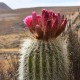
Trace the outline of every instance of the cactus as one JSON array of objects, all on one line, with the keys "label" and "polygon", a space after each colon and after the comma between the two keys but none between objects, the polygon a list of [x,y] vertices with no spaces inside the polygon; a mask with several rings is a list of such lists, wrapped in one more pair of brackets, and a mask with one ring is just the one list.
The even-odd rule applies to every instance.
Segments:
[{"label": "cactus", "polygon": [[58,14],[54,14],[52,11],[42,10],[42,16],[36,14],[36,12],[34,12],[33,11],[32,16],[27,16],[29,17],[25,18],[24,22],[28,27],[31,34],[32,32],[31,38],[30,36],[22,42],[21,49],[20,51],[21,55],[20,59],[19,74],[18,80],[68,80],[68,75],[67,70],[65,66],[64,61],[65,60],[63,54],[64,54],[62,50],[62,46],[60,42],[61,42],[58,37],[58,35],[59,35],[64,31],[66,24],[67,20],[62,16],[60,16],[59,12]]},{"label": "cactus", "polygon": [[[70,73],[70,80],[80,80],[80,53],[79,55],[80,51],[80,45],[78,41],[78,33],[76,33],[77,31],[71,29],[72,25],[69,25],[68,36],[68,45],[67,45],[69,57],[70,63],[70,71],[69,69]],[[69,21],[69,24],[71,24],[71,21]]]}]

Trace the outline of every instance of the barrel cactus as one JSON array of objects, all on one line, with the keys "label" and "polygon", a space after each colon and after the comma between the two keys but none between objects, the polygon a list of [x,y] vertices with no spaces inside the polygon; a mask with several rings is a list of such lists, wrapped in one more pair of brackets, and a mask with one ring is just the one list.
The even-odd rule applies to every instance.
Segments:
[{"label": "barrel cactus", "polygon": [[44,9],[42,11],[42,15],[37,15],[35,11],[31,13],[33,14],[32,15],[25,18],[24,21],[25,24],[29,30],[30,34],[27,38],[28,39],[25,39],[21,45],[20,53],[21,53],[20,59],[19,62],[20,60],[19,71],[19,75],[18,80],[68,80],[68,75],[67,70],[66,68],[63,54],[66,54],[64,53],[63,53],[62,49],[62,45],[61,44],[58,36],[63,32],[66,26],[67,21],[62,14],[61,16],[60,13],[55,13],[51,10],[48,11]]}]

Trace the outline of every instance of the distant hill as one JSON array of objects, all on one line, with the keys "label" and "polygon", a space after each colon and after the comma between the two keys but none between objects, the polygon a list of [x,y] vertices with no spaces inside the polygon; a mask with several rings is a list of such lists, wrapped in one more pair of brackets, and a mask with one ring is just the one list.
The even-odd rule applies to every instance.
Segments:
[{"label": "distant hill", "polygon": [[0,2],[0,10],[11,10],[11,8],[4,3],[2,2]]}]

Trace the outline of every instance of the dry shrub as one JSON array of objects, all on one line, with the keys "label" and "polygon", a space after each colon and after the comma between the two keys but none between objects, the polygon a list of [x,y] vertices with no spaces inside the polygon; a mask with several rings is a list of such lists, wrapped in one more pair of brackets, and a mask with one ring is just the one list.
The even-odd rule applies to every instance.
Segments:
[{"label": "dry shrub", "polygon": [[3,57],[4,55],[4,59],[2,60],[0,60],[0,80],[17,80],[17,76],[18,64],[18,55],[14,55],[13,53],[13,55],[9,54],[4,54]]}]

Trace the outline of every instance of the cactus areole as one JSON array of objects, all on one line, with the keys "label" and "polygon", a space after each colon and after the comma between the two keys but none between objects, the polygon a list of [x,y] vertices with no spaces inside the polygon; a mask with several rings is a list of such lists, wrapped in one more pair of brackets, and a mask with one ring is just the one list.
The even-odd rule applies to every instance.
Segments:
[{"label": "cactus areole", "polygon": [[63,32],[66,26],[67,21],[68,20],[64,19],[64,15],[60,15],[60,13],[55,13],[51,10],[48,11],[44,9],[42,11],[42,15],[36,15],[38,14],[34,11],[33,11],[31,16],[27,16],[24,20],[24,22],[27,28],[28,27],[30,31],[33,35],[34,35],[36,39],[46,40],[46,41],[50,39],[53,39],[54,37],[54,39]]},{"label": "cactus areole", "polygon": [[42,11],[42,15],[37,15],[36,12],[32,12],[32,15],[25,18],[24,21],[24,22],[29,29],[29,32],[32,34],[33,38],[32,37],[26,38],[28,39],[25,39],[21,45],[21,49],[20,51],[21,55],[20,59],[19,74],[18,80],[68,80],[67,76],[68,76],[67,70],[65,66],[65,62],[63,61],[65,61],[63,57],[62,45],[59,44],[61,44],[58,39],[55,39],[57,36],[61,34],[61,32],[63,32],[65,28],[67,21],[68,20],[64,19],[64,16],[61,16],[60,13],[56,13],[56,14],[51,11],[53,10],[46,11],[48,10],[43,9]]}]

